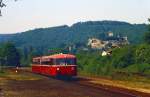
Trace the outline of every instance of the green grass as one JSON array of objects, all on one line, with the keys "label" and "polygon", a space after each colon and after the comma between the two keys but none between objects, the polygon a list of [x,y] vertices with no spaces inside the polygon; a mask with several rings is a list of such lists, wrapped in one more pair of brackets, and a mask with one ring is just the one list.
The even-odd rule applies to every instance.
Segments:
[{"label": "green grass", "polygon": [[88,73],[84,71],[79,71],[79,75],[83,76],[94,77],[99,77],[108,78],[112,80],[116,80],[125,81],[134,82],[149,83],[150,85],[150,77],[138,75],[139,74],[134,74],[130,72],[122,72],[115,70],[117,71],[115,71],[109,75],[107,73],[106,75],[102,74],[97,74],[99,75],[95,74]]},{"label": "green grass", "polygon": [[0,77],[4,77],[8,75],[8,72],[5,70],[1,71],[0,72]]}]

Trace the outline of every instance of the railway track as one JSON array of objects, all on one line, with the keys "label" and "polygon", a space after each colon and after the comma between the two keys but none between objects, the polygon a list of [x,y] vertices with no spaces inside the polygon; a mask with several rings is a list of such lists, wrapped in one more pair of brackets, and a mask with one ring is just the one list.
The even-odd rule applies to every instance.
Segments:
[{"label": "railway track", "polygon": [[[88,80],[90,80],[83,77],[77,77],[77,78],[69,80],[64,79],[60,81],[64,81],[68,83],[74,84],[80,86],[84,86],[82,87],[89,89],[87,88],[92,88],[106,93],[116,95],[121,95],[119,96],[115,96],[118,97],[150,97],[150,94],[143,93],[135,91],[122,88],[110,86],[103,85],[90,83]],[[32,69],[26,68],[25,68],[18,69],[18,72],[23,72],[32,73],[31,70]],[[15,69],[11,69],[15,71],[17,70]],[[114,97],[113,95],[112,97]]]},{"label": "railway track", "polygon": [[116,88],[108,86],[97,85],[95,84],[90,83],[86,82],[88,83],[78,82],[79,85],[86,86],[98,89],[102,91],[108,92],[114,94],[124,95],[124,97],[141,97],[135,94],[131,93],[130,93],[126,91],[118,90],[116,90]]}]

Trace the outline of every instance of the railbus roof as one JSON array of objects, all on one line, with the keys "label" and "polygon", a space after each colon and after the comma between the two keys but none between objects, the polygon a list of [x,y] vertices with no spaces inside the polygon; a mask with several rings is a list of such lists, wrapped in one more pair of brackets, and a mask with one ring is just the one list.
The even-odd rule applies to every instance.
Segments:
[{"label": "railbus roof", "polygon": [[75,55],[69,54],[53,54],[55,55],[45,56],[37,57],[33,58],[33,60],[42,59],[56,59],[69,58],[76,58]]}]

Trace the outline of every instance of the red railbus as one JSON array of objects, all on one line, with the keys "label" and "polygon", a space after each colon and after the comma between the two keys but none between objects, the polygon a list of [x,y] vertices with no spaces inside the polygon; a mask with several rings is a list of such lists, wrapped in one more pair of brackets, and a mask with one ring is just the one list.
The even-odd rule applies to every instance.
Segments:
[{"label": "red railbus", "polygon": [[32,72],[51,76],[55,77],[58,76],[63,76],[72,77],[77,75],[77,71],[76,58],[74,55],[68,54],[54,54],[56,55],[45,56],[33,58],[32,68]]}]

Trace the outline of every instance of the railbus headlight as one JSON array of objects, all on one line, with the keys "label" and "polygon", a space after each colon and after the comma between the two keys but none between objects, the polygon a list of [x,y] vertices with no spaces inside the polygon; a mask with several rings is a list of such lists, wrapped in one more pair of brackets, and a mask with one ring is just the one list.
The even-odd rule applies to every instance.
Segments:
[{"label": "railbus headlight", "polygon": [[59,68],[55,69],[58,71],[61,69]]},{"label": "railbus headlight", "polygon": [[73,67],[71,67],[71,70],[75,70],[75,68]]}]

